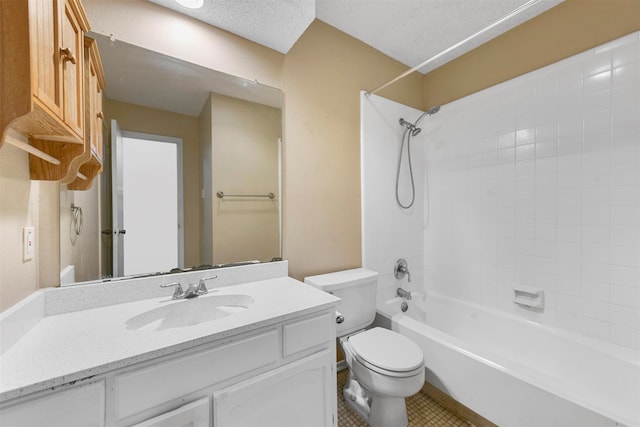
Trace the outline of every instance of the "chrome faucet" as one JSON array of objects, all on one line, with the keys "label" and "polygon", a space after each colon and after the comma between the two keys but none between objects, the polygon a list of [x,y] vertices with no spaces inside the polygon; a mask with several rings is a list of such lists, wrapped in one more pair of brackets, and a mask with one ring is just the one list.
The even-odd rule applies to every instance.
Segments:
[{"label": "chrome faucet", "polygon": [[394,276],[398,279],[402,279],[406,274],[408,277],[408,282],[411,282],[411,275],[409,271],[407,261],[403,258],[401,258],[397,260],[397,261],[394,268]]},{"label": "chrome faucet", "polygon": [[176,288],[172,297],[173,300],[186,299],[193,298],[210,293],[205,284],[206,281],[217,278],[217,276],[211,276],[209,277],[205,277],[200,279],[197,287],[193,284],[189,284],[186,290],[183,289],[181,284],[177,282],[166,284],[161,285],[162,288],[169,287],[176,287]]},{"label": "chrome faucet", "polygon": [[[207,288],[205,284],[206,281],[215,279],[219,276],[215,275],[212,276],[200,278],[198,286],[196,290],[196,296],[204,295],[210,292]],[[210,291],[213,292],[215,291]]]},{"label": "chrome faucet", "polygon": [[399,297],[409,300],[413,299],[412,298],[411,292],[403,289],[404,288],[398,288],[397,291],[396,295]]}]

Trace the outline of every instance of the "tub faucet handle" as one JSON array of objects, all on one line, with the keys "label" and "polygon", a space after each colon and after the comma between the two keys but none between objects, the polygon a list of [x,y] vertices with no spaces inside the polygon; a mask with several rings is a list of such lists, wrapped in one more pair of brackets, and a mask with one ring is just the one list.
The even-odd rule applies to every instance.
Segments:
[{"label": "tub faucet handle", "polygon": [[407,261],[403,258],[401,258],[397,260],[397,261],[394,268],[394,276],[398,279],[402,279],[406,274],[408,277],[408,282],[411,282],[411,275],[409,271]]}]

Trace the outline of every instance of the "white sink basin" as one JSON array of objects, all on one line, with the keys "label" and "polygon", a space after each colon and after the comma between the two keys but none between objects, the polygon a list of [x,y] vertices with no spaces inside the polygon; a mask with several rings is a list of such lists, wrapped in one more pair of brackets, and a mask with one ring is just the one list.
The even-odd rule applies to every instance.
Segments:
[{"label": "white sink basin", "polygon": [[188,327],[217,320],[246,310],[254,301],[251,296],[239,294],[232,295],[211,295],[177,301],[172,301],[163,306],[146,311],[127,320],[126,325],[128,330],[151,331],[157,331],[167,329]]}]

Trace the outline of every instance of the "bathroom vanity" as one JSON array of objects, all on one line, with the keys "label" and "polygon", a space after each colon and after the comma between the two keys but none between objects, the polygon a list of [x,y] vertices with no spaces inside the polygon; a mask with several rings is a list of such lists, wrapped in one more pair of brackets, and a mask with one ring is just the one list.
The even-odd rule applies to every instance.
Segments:
[{"label": "bathroom vanity", "polygon": [[[206,426],[300,426],[336,426],[335,325],[335,306],[338,299],[285,276],[224,286],[237,280],[220,270],[217,279],[209,282],[210,294],[187,300],[171,300],[171,289],[160,288],[161,284],[180,281],[184,284],[199,280],[197,275],[143,279],[143,283],[113,284],[113,292],[121,292],[129,287],[139,287],[129,296],[114,297],[104,288],[112,285],[80,285],[69,289],[45,289],[2,315],[0,328],[11,328],[13,335],[3,335],[3,353],[0,359],[2,374],[0,385],[0,423],[7,426],[168,426],[183,425]],[[139,299],[144,289],[156,292],[152,298]],[[95,301],[101,298],[112,303],[104,305]]]}]

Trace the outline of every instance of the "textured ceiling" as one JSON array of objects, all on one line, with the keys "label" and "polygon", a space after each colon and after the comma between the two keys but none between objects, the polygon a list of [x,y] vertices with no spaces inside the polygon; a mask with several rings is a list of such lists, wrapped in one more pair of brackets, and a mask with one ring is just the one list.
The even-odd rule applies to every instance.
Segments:
[{"label": "textured ceiling", "polygon": [[[528,0],[316,0],[316,14],[317,18],[356,38],[404,64],[414,67],[483,29],[528,2]],[[563,0],[541,0],[517,16],[487,32],[419,70],[423,73],[430,71],[550,8]]]},{"label": "textured ceiling", "polygon": [[[205,0],[202,8],[193,10],[181,6],[174,0],[148,0],[154,3],[170,8],[286,54],[316,17],[410,67],[416,66],[483,29],[519,7],[529,2],[529,0]],[[432,62],[418,71],[425,73],[453,59],[558,4],[564,0],[540,0],[524,12]]]},{"label": "textured ceiling", "polygon": [[283,53],[287,52],[293,45],[315,18],[315,0],[204,0],[203,6],[198,9],[191,9],[181,6],[174,0],[148,0],[154,3],[167,7],[235,34]]}]

